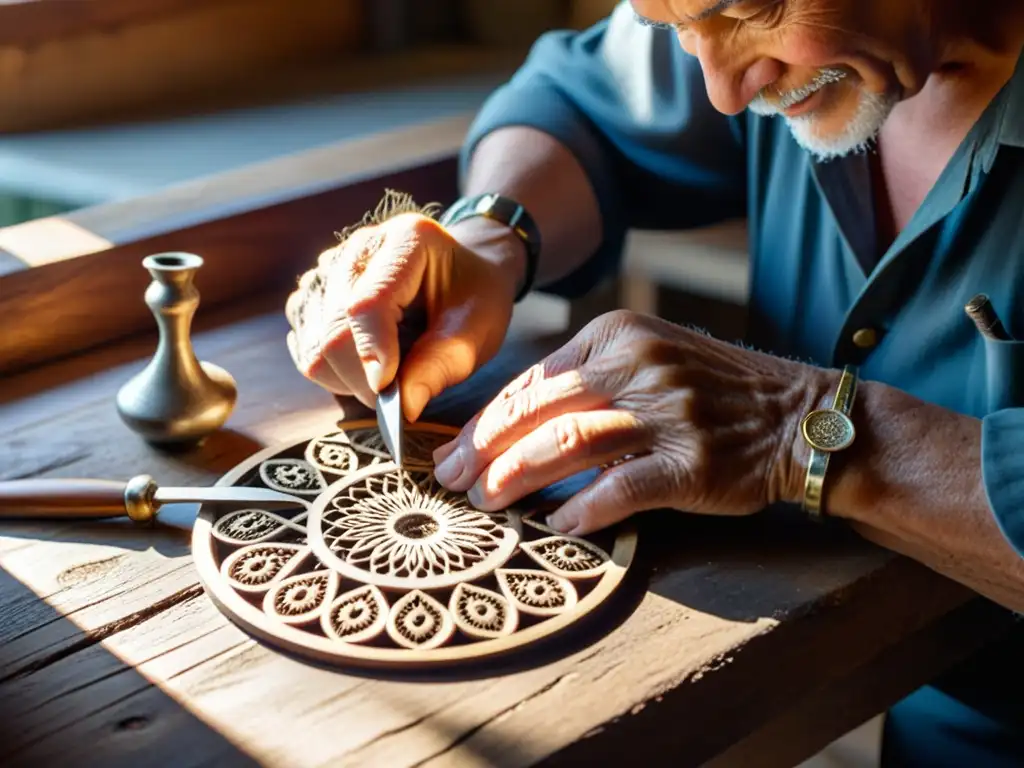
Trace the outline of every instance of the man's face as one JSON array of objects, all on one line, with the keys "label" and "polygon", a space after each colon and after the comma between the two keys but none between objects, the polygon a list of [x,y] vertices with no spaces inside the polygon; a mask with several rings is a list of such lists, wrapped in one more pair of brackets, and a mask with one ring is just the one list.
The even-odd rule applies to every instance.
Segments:
[{"label": "man's face", "polygon": [[899,0],[631,0],[639,20],[674,28],[684,49],[700,59],[710,99],[718,110],[731,115],[748,108],[759,114],[783,116],[800,145],[823,160],[862,149],[877,133],[899,99],[922,88],[928,69],[913,54],[916,40],[913,31],[922,21],[913,17],[920,5]]}]

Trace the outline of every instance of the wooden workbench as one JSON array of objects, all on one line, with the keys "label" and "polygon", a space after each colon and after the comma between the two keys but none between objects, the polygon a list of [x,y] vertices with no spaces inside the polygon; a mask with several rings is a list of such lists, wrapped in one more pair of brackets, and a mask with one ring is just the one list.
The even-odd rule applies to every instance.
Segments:
[{"label": "wooden workbench", "polygon": [[[318,667],[253,641],[219,612],[199,584],[189,551],[190,508],[180,506],[151,529],[119,523],[6,522],[0,530],[0,765],[188,766],[392,766],[555,765],[792,765],[906,694],[1008,626],[1008,614],[923,567],[870,546],[843,530],[773,513],[742,520],[717,520],[659,511],[639,518],[639,559],[615,600],[579,630],[501,664],[415,677]],[[145,471],[164,484],[211,483],[261,447],[300,438],[356,413],[297,374],[285,347],[284,296],[290,285],[281,275],[314,257],[287,252],[289,228],[302,229],[303,198],[323,226],[326,207],[348,218],[350,200],[340,179],[332,189],[298,183],[240,209],[220,201],[204,221],[177,211],[157,226],[145,201],[118,214],[141,216],[156,232],[148,238],[116,218],[116,208],[78,215],[74,229],[106,225],[106,245],[32,262],[24,236],[18,254],[36,275],[15,271],[0,279],[0,317],[14,312],[14,332],[1,344],[6,372],[0,383],[0,480],[38,476],[124,479]],[[239,382],[240,400],[226,429],[189,454],[162,454],[146,446],[119,421],[113,404],[117,388],[148,361],[154,339],[144,306],[94,324],[102,346],[89,346],[85,325],[65,334],[37,325],[79,315],[53,298],[29,300],[51,274],[79,281],[54,289],[95,309],[88,269],[74,271],[75,258],[123,271],[101,279],[121,286],[108,303],[140,304],[145,275],[132,276],[140,253],[177,239],[212,259],[197,285],[219,299],[201,307],[194,336],[199,356],[227,368]],[[426,418],[457,424],[502,383],[559,342],[526,323],[492,364],[433,404]],[[217,287],[242,261],[265,275]],[[426,165],[435,178],[441,167],[433,154]],[[451,196],[450,180],[437,197]]]}]

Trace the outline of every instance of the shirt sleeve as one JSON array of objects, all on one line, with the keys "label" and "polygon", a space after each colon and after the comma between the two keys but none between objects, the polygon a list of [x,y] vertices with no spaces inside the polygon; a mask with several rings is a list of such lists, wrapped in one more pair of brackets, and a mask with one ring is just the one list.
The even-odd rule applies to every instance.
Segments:
[{"label": "shirt sleeve", "polygon": [[744,119],[726,116],[714,109],[708,98],[698,60],[682,51],[674,32],[639,24],[628,2],[622,2],[608,18],[583,32],[552,31],[540,37],[516,75],[487,99],[470,129],[460,157],[460,173],[464,174],[475,146],[486,134],[506,126],[528,126],[551,135],[571,151],[584,168],[597,196],[603,223],[603,242],[597,253],[584,266],[544,291],[570,297],[581,295],[617,266],[628,228],[679,229],[704,225],[745,214],[746,191]]},{"label": "shirt sleeve", "polygon": [[1001,530],[1018,553],[1024,556],[1024,408],[1008,408],[990,413],[982,419],[982,477],[988,501]]}]

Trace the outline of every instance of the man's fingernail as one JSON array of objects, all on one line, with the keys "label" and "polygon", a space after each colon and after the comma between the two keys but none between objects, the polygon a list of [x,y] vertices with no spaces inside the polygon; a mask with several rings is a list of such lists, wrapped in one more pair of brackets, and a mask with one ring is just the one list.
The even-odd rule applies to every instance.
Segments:
[{"label": "man's fingernail", "polygon": [[426,385],[419,383],[409,385],[404,395],[407,418],[411,421],[417,419],[425,408],[431,396],[431,391]]},{"label": "man's fingernail", "polygon": [[575,527],[575,523],[566,519],[564,515],[559,512],[555,512],[547,516],[545,522],[548,527],[562,533],[566,533]]},{"label": "man's fingernail", "polygon": [[374,360],[364,362],[364,370],[368,384],[372,391],[379,393],[381,386],[383,375],[383,367],[377,360]]},{"label": "man's fingernail", "polygon": [[455,450],[435,468],[435,476],[438,482],[445,486],[449,486],[460,478],[464,469],[464,465],[461,448]]},{"label": "man's fingernail", "polygon": [[467,493],[467,498],[474,507],[479,510],[483,510],[484,499],[479,482],[471,487]]},{"label": "man's fingernail", "polygon": [[433,452],[432,457],[435,465],[441,464],[455,449],[458,443],[457,437],[444,444],[436,448]]}]

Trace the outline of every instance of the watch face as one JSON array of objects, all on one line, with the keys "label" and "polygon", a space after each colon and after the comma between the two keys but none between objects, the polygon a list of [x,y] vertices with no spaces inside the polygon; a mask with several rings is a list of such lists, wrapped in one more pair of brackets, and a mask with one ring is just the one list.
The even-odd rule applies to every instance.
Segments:
[{"label": "watch face", "polygon": [[833,452],[847,448],[853,442],[855,435],[854,423],[844,414],[831,408],[813,411],[805,416],[802,425],[802,430],[805,440],[814,448],[828,452]]}]

